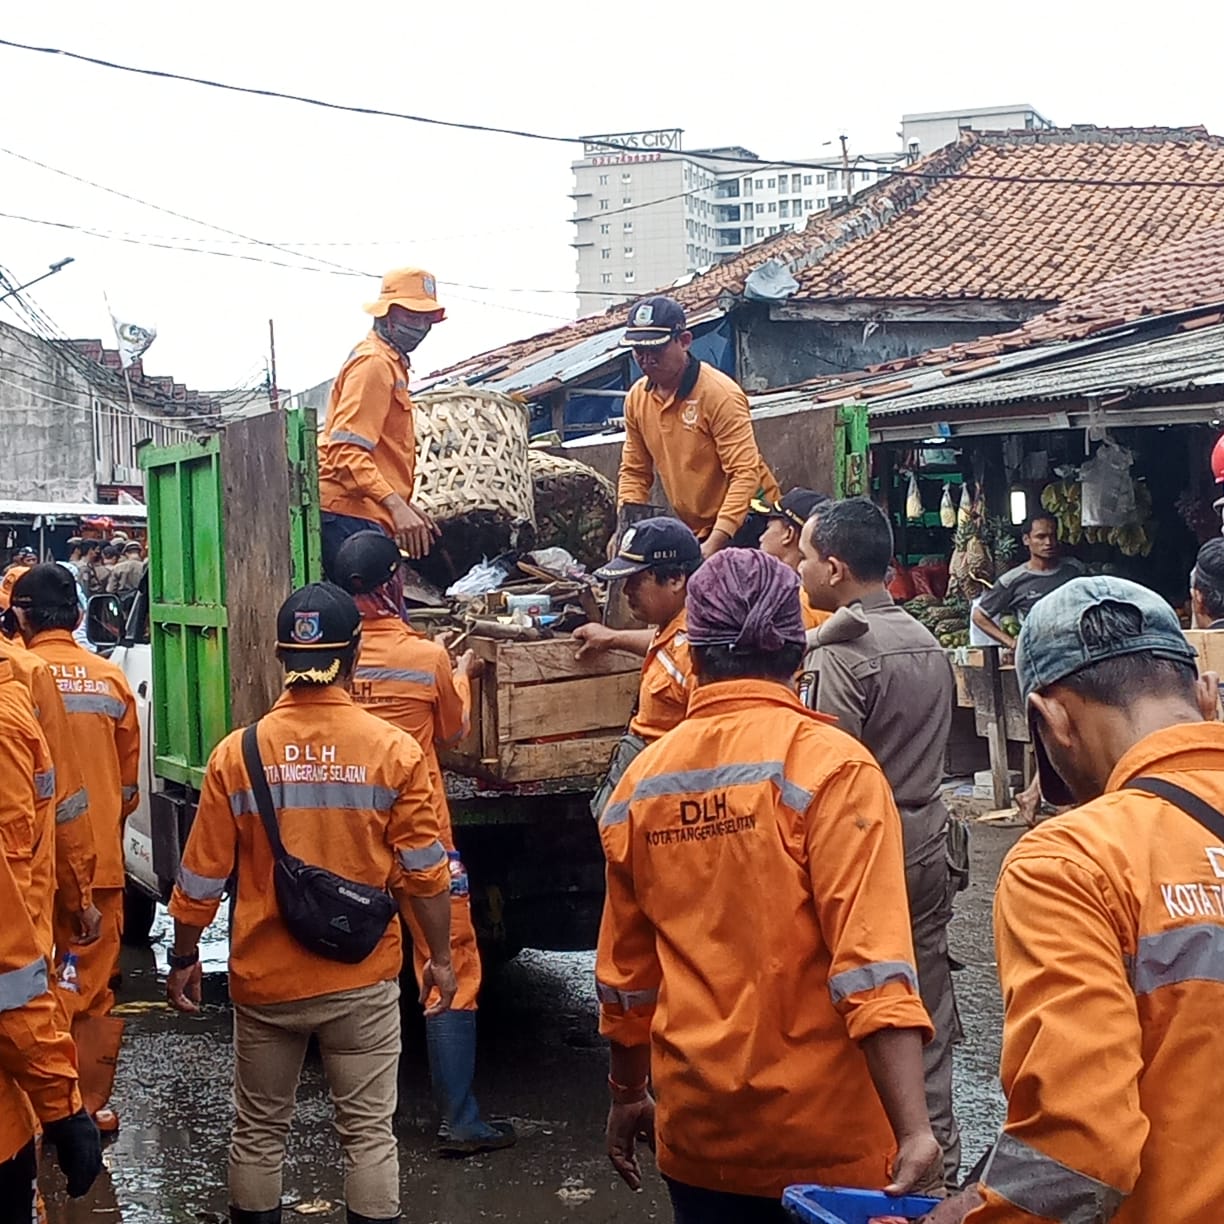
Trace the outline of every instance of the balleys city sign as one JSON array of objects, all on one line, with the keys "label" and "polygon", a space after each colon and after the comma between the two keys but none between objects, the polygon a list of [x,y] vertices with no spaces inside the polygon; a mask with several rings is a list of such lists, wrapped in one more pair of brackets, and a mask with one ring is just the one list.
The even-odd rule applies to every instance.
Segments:
[{"label": "balleys city sign", "polygon": [[682,130],[677,128],[583,137],[583,156],[588,158],[613,153],[619,150],[646,151],[651,152],[680,151]]}]

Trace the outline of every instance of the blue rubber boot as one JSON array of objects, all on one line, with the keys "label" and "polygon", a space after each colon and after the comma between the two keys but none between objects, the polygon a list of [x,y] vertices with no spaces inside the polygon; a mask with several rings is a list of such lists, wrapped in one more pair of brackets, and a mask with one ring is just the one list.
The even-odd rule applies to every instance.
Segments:
[{"label": "blue rubber boot", "polygon": [[448,1011],[426,1019],[427,1052],[434,1098],[442,1118],[436,1150],[440,1155],[463,1156],[512,1146],[517,1139],[513,1129],[508,1123],[486,1124],[481,1118],[478,1104],[472,1092],[476,1052],[476,1013],[472,1011]]}]

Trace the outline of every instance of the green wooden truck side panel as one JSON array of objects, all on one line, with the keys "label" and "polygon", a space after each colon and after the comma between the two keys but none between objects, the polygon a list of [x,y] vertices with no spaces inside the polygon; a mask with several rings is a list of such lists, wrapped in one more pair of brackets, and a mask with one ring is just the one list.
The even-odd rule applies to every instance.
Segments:
[{"label": "green wooden truck side panel", "polygon": [[[318,580],[320,552],[314,412],[297,410],[285,414],[283,461],[289,465],[288,500],[274,499],[255,505],[233,505],[224,491],[233,484],[222,464],[241,462],[243,421],[227,427],[226,445],[220,435],[163,448],[146,447],[141,453],[148,504],[150,636],[153,661],[155,773],[162,778],[200,788],[209,752],[233,726],[229,592],[238,565],[260,565],[260,558],[243,555],[244,523],[250,515],[271,514],[284,519],[284,531],[276,533],[292,557],[293,586]],[[274,632],[273,618],[280,597],[265,610],[270,632]],[[259,421],[260,431],[267,435],[267,421]]]}]

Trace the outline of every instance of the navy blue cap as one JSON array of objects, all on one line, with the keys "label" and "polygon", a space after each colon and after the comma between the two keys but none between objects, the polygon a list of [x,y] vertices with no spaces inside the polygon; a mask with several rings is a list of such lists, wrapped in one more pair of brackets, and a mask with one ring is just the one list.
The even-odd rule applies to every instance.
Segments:
[{"label": "navy blue cap", "polygon": [[351,596],[338,586],[328,582],[307,585],[293,592],[280,608],[277,620],[277,644],[279,656],[285,669],[287,683],[330,684],[340,672],[340,657],[360,639],[362,619]]},{"label": "navy blue cap", "polygon": [[753,512],[771,518],[781,518],[791,525],[801,530],[818,505],[830,500],[828,495],[804,488],[796,488],[790,490],[775,503],[768,502],[762,498],[757,498],[752,501],[750,507]]},{"label": "navy blue cap", "polygon": [[594,573],[596,577],[605,581],[626,578],[634,574],[659,567],[680,568],[691,574],[700,566],[702,560],[700,543],[690,529],[677,519],[661,516],[642,520],[625,531],[615,558]]},{"label": "navy blue cap", "polygon": [[674,299],[664,296],[655,296],[638,302],[630,310],[623,344],[630,347],[647,347],[662,346],[685,331],[687,324],[684,309]]}]

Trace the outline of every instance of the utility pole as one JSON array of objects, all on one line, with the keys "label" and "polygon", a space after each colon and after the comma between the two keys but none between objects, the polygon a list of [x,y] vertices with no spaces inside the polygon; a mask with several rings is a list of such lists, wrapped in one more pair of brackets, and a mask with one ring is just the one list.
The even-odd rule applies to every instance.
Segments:
[{"label": "utility pole", "polygon": [[842,151],[843,178],[847,204],[850,202],[852,195],[850,166],[848,152],[848,137],[844,134],[839,137]]},{"label": "utility pole", "polygon": [[275,412],[279,410],[279,394],[277,378],[274,325],[273,320],[269,319],[268,324],[270,348],[270,376],[269,397],[271,409]]}]

